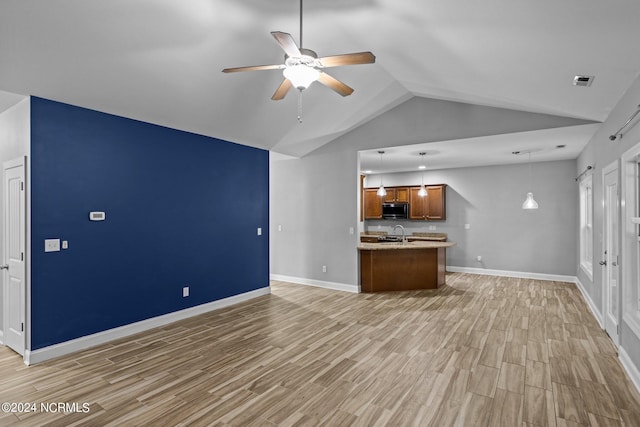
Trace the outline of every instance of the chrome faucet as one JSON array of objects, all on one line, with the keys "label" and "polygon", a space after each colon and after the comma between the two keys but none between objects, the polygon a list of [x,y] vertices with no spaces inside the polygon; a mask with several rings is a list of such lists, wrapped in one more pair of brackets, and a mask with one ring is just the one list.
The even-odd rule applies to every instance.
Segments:
[{"label": "chrome faucet", "polygon": [[404,246],[405,242],[405,228],[401,225],[399,224],[394,226],[392,231],[395,235],[395,231],[398,227],[399,228],[402,230],[402,243]]}]

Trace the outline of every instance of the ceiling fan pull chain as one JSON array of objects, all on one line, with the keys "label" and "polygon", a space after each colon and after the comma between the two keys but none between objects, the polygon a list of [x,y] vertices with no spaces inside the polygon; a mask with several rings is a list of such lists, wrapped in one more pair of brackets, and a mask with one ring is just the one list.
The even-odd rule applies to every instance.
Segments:
[{"label": "ceiling fan pull chain", "polygon": [[299,123],[302,123],[302,90],[299,90],[298,103],[298,119]]}]

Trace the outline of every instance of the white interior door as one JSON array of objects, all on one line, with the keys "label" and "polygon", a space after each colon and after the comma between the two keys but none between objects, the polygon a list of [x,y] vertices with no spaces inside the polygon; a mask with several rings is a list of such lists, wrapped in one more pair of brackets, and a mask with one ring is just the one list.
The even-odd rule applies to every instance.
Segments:
[{"label": "white interior door", "polygon": [[619,297],[620,293],[619,284],[619,202],[618,169],[614,168],[605,169],[604,174],[604,248],[605,250],[603,260],[599,262],[603,267],[603,297],[605,329],[617,347],[619,342],[618,327],[618,321],[620,313],[619,304]]},{"label": "white interior door", "polygon": [[25,344],[25,310],[26,306],[25,265],[26,220],[25,197],[25,160],[22,158],[17,160],[4,163],[3,179],[4,201],[3,207],[4,215],[4,259],[2,264],[3,278],[3,307],[4,343],[20,354],[24,356]]}]

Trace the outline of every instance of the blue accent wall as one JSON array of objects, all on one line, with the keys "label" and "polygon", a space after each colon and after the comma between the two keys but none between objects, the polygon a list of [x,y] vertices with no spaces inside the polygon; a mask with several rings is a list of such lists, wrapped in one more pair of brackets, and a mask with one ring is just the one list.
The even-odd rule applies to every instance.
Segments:
[{"label": "blue accent wall", "polygon": [[[31,109],[31,342],[32,350],[264,287],[269,286],[268,186],[269,164],[267,151],[43,99],[32,96]],[[57,238],[69,241],[69,249],[44,253],[44,239]],[[88,219],[91,211],[106,211],[106,221],[93,222]],[[182,286],[190,286],[190,297],[182,298]],[[257,227],[262,227],[262,236],[257,235]]]}]

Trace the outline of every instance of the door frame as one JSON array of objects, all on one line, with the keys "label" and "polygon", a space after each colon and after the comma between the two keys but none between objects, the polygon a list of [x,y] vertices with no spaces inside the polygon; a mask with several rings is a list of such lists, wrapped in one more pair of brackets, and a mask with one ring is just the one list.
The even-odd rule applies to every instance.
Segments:
[{"label": "door frame", "polygon": [[[618,160],[614,161],[602,169],[602,199],[603,207],[602,224],[603,236],[601,253],[606,264],[606,267],[602,268],[602,304],[603,328],[610,337],[616,348],[619,346],[619,331],[622,314],[622,309],[621,305],[622,301],[621,260],[621,241],[620,237],[621,215],[621,183],[620,181]],[[618,312],[615,321],[615,333],[607,328],[609,316],[608,310],[609,300],[608,296],[609,286],[608,280],[609,274],[609,270],[615,260],[612,260],[609,246],[610,232],[607,227],[607,223],[609,208],[607,201],[607,195],[606,176],[612,173],[615,173],[616,188],[617,219],[617,246],[616,250],[618,255],[615,261],[617,265],[617,302]]]},{"label": "door frame", "polygon": [[[26,155],[18,158],[3,162],[2,179],[4,188],[4,171],[11,168],[21,166],[23,167],[24,181],[24,226],[22,231],[24,240],[24,273],[23,303],[24,312],[23,351],[23,360],[28,364],[29,351],[30,347],[30,320],[31,316],[30,297],[30,223],[31,219],[30,210],[30,200],[29,159]],[[2,272],[2,278],[3,306],[7,300],[5,281],[8,273]],[[3,222],[2,226],[4,231],[6,219],[4,213],[7,194],[3,194],[2,205],[2,218]],[[6,328],[5,319],[7,314],[6,307],[2,306],[3,325],[3,336]],[[3,255],[5,258],[7,253],[6,242],[6,238],[3,242]]]}]

